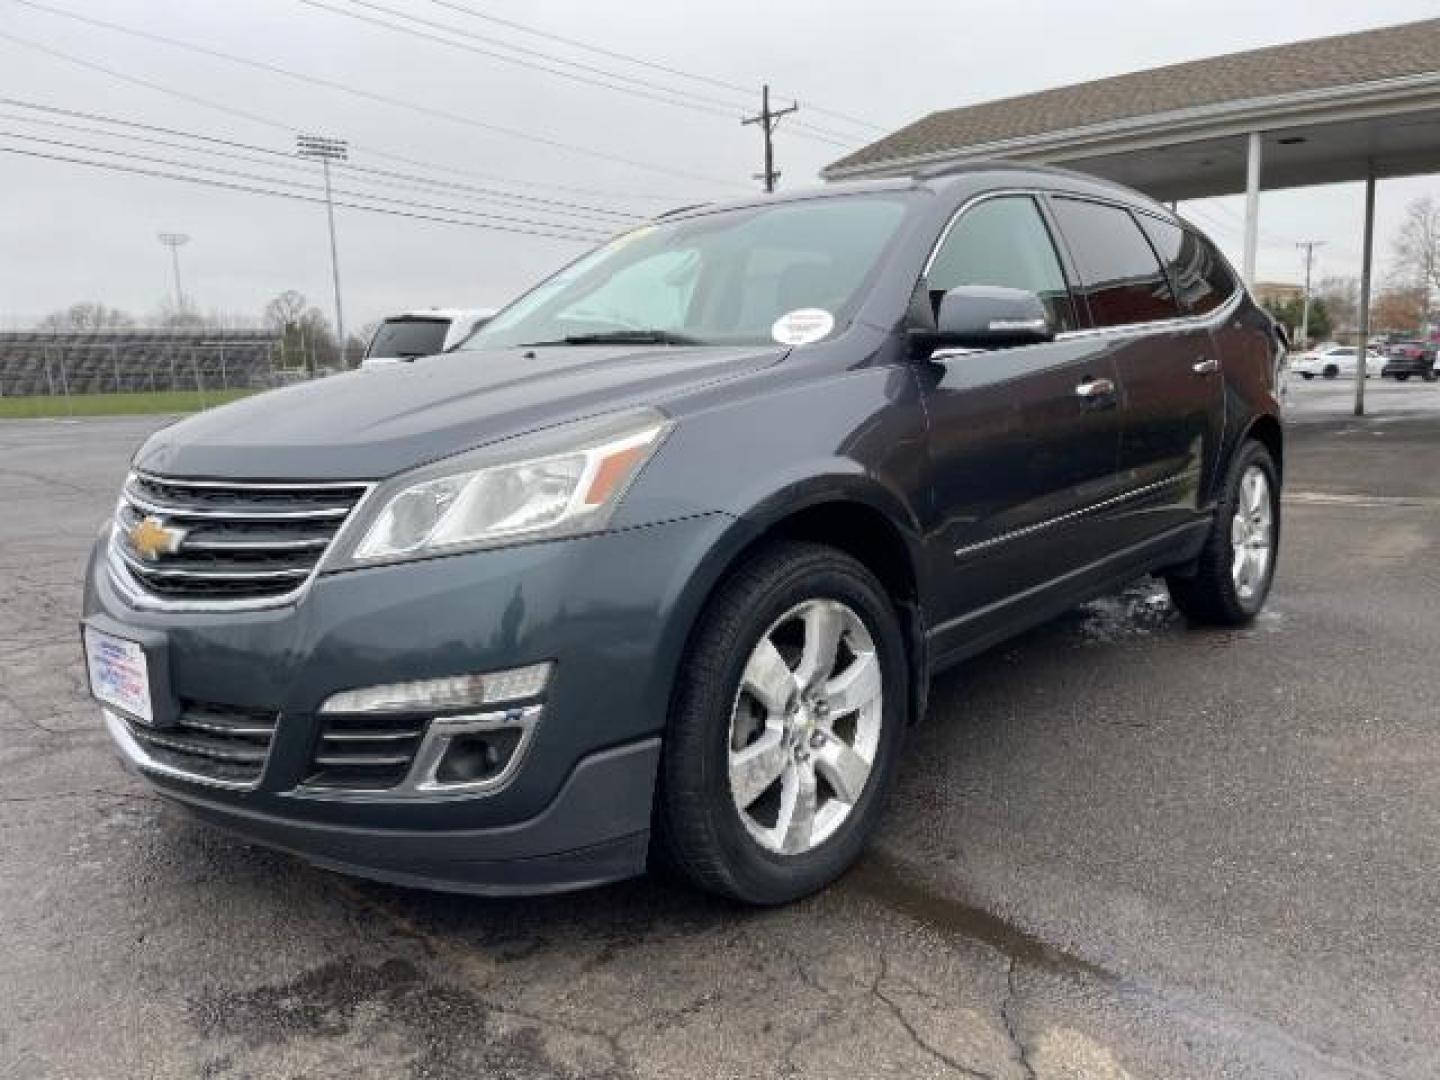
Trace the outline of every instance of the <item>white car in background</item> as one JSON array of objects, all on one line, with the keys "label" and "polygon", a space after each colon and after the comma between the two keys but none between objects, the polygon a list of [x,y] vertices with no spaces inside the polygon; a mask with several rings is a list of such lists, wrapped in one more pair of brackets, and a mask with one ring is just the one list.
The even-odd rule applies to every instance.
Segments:
[{"label": "white car in background", "polygon": [[[1317,376],[1332,379],[1340,376],[1355,377],[1357,371],[1359,351],[1357,347],[1326,343],[1295,358],[1290,365],[1290,370],[1308,380]],[[1378,376],[1386,358],[1381,353],[1372,348],[1367,350],[1366,378]]]},{"label": "white car in background", "polygon": [[494,308],[452,309],[432,308],[410,311],[387,318],[379,326],[369,342],[361,367],[371,367],[412,361],[418,358],[441,353],[453,347],[496,314]]}]

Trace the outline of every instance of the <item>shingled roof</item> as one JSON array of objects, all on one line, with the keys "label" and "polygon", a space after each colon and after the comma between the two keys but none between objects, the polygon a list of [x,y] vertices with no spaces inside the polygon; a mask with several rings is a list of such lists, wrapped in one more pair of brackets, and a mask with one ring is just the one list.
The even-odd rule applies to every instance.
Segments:
[{"label": "shingled roof", "polygon": [[841,175],[855,168],[922,159],[1027,136],[1039,136],[1196,107],[1293,95],[1440,71],[1440,18],[1265,48],[1167,66],[975,105],[936,112],[827,166],[824,175]]}]

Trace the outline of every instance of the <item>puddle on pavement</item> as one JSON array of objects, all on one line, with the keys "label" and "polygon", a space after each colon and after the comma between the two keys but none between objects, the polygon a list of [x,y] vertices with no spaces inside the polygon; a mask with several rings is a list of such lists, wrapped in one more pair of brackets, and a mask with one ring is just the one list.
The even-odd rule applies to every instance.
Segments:
[{"label": "puddle on pavement", "polygon": [[1075,622],[1075,629],[1083,643],[1106,644],[1156,634],[1183,623],[1183,619],[1173,606],[1164,586],[1152,581],[1146,581],[1132,586],[1117,594],[1103,597],[1084,604],[1067,617]]},{"label": "puddle on pavement", "polygon": [[920,881],[899,861],[873,848],[843,879],[843,885],[891,910],[946,933],[960,935],[990,946],[1018,963],[1066,974],[1087,976],[1112,984],[1119,981],[1117,976],[1104,968],[1049,943],[992,913],[956,897],[943,895]]}]

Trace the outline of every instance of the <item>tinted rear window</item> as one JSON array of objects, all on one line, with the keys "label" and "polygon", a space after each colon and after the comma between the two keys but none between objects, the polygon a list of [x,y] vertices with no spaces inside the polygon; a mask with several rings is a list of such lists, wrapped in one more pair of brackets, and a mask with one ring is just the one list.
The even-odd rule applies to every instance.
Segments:
[{"label": "tinted rear window", "polygon": [[1081,280],[1080,290],[1087,299],[1095,327],[1133,324],[1176,317],[1179,310],[1167,279],[1145,235],[1128,211],[1114,206],[1064,197],[1053,200],[1056,215],[1074,258]]},{"label": "tinted rear window", "polygon": [[397,319],[384,322],[376,332],[366,355],[370,357],[386,358],[427,356],[442,352],[446,335],[450,324],[448,320],[423,319]]},{"label": "tinted rear window", "polygon": [[1184,309],[1193,314],[1204,314],[1221,306],[1234,294],[1236,283],[1223,258],[1208,240],[1175,224],[1142,214],[1138,218],[1164,263]]}]

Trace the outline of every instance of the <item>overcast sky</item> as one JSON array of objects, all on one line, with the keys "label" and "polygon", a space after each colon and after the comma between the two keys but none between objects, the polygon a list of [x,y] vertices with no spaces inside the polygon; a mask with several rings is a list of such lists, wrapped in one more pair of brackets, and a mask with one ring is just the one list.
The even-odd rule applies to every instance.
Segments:
[{"label": "overcast sky", "polygon": [[[355,164],[466,185],[467,189],[374,185],[375,176],[336,176],[336,187],[453,210],[409,208],[409,212],[454,217],[454,208],[537,222],[546,228],[615,230],[632,214],[754,190],[760,136],[725,105],[693,110],[579,82],[335,14],[342,9],[395,23],[374,4],[466,31],[475,49],[517,45],[723,102],[744,102],[734,90],[632,65],[482,20],[441,0],[219,0],[45,0],[44,4],[215,49],[433,110],[428,114],[66,19],[11,0],[0,0],[0,97],[98,114],[288,152],[298,129],[349,139]],[[1192,0],[1129,2],[874,0],[453,0],[456,5],[729,84],[757,89],[764,80],[802,101],[801,119],[855,148],[882,132],[815,111],[819,107],[892,129],[935,110],[1193,58],[1434,16],[1434,0],[1209,0],[1201,18]],[[72,301],[92,298],[144,315],[171,290],[170,264],[156,232],[189,233],[181,255],[186,292],[203,308],[254,318],[274,294],[293,287],[331,314],[328,247],[322,206],[0,152],[0,325],[19,328]],[[346,320],[351,327],[408,307],[499,305],[586,244],[342,209],[337,213]],[[312,186],[319,178],[280,156],[262,165],[76,131],[104,125],[0,103],[0,146],[257,185],[242,172]],[[1264,195],[1260,278],[1299,280],[1298,239],[1325,239],[1316,273],[1358,273],[1362,215],[1358,184]],[[846,151],[784,123],[777,140],[784,187],[815,184],[818,169]],[[1376,253],[1383,267],[1403,205],[1418,194],[1440,194],[1440,178],[1381,182]],[[1240,198],[1191,204],[1238,264]],[[36,142],[36,137],[221,168],[205,173]],[[190,100],[86,68],[7,39],[8,34],[188,95]],[[494,202],[473,189],[484,187],[554,202]],[[178,144],[179,137],[131,130],[133,134]]]}]

